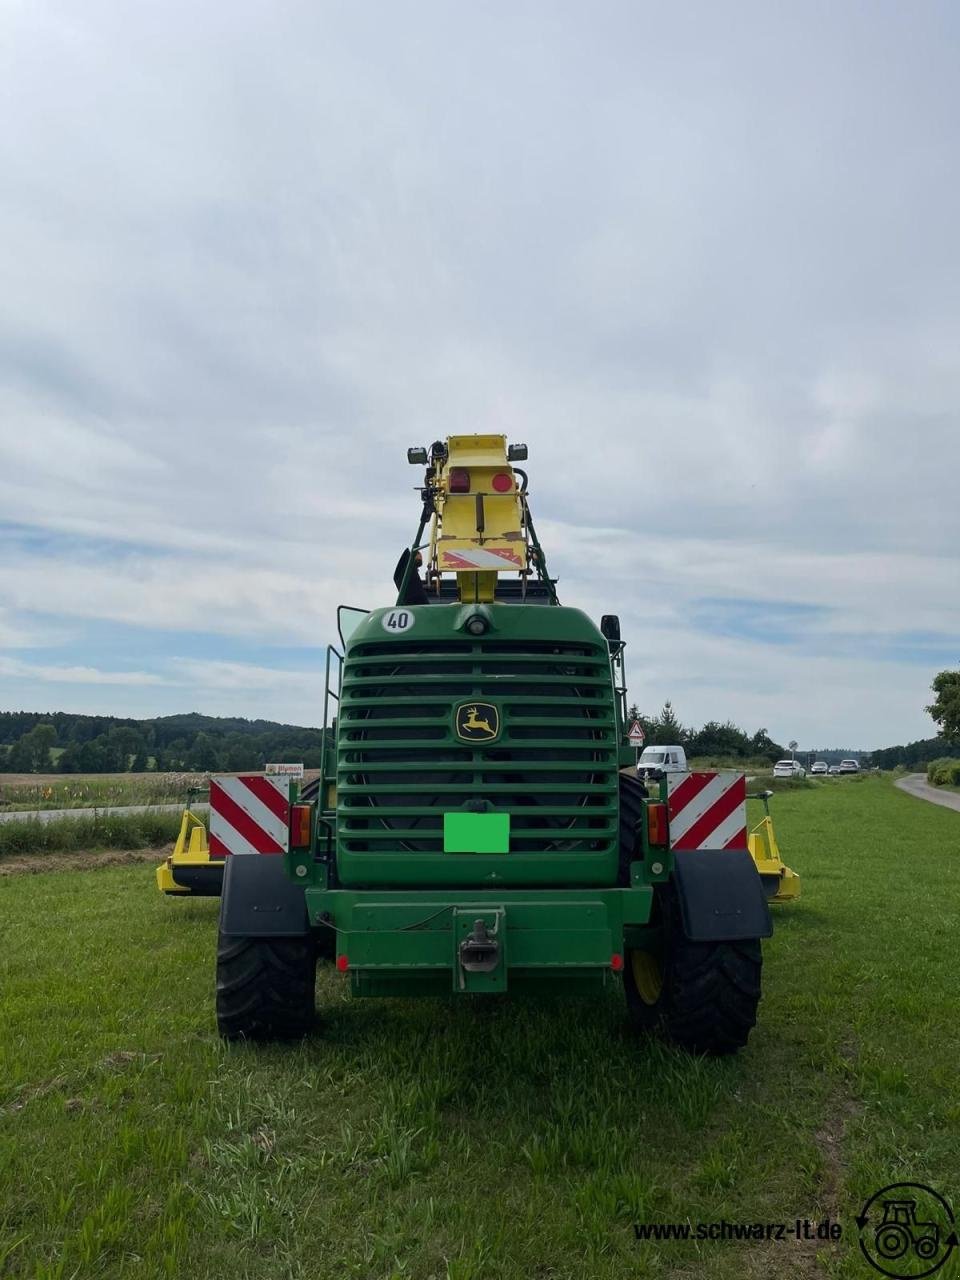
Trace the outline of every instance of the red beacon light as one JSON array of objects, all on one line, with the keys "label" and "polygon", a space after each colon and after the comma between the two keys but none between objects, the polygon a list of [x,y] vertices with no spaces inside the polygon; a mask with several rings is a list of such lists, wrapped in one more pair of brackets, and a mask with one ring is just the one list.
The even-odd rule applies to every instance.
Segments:
[{"label": "red beacon light", "polygon": [[468,470],[464,468],[452,468],[449,473],[448,480],[448,484],[449,492],[461,494],[470,492],[470,474]]}]

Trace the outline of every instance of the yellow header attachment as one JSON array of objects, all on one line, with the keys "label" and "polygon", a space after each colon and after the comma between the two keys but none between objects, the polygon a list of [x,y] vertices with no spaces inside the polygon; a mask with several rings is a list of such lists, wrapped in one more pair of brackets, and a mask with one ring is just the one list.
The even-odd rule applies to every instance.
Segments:
[{"label": "yellow header attachment", "polygon": [[505,435],[468,435],[448,437],[445,458],[438,459],[433,477],[435,513],[431,529],[428,573],[456,572],[461,600],[493,600],[498,572],[523,573],[527,571],[527,546],[518,481],[508,456],[518,448],[508,449]]}]

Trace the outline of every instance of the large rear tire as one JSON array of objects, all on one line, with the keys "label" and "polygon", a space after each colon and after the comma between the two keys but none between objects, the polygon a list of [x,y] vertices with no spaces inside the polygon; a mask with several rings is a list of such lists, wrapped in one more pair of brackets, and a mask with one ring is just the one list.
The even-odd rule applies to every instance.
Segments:
[{"label": "large rear tire", "polygon": [[306,803],[315,802],[319,800],[320,783],[321,779],[317,777],[304,784],[300,789],[298,798],[299,802]]},{"label": "large rear tire", "polygon": [[759,939],[725,942],[692,942],[684,936],[678,906],[672,891],[667,888],[659,895],[658,909],[664,945],[658,953],[626,950],[624,973],[624,985],[630,1019],[638,1031],[662,1030],[669,1039],[693,1054],[728,1055],[743,1047],[756,1020],[761,991],[762,952]]},{"label": "large rear tire", "polygon": [[216,989],[217,1022],[220,1035],[227,1040],[297,1039],[309,1030],[315,1019],[316,948],[313,937],[247,937],[221,934],[218,939]]}]

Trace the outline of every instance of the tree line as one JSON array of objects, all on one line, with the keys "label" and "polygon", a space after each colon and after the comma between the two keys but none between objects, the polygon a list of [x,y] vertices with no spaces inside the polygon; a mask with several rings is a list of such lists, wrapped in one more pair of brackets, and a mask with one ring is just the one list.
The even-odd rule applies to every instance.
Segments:
[{"label": "tree line", "polygon": [[[905,744],[863,752],[835,748],[816,752],[817,758],[829,761],[852,755],[886,771],[899,767],[920,768],[948,756],[960,759],[960,669],[942,671],[935,676],[931,686],[935,701],[924,708],[939,728],[938,736]],[[738,758],[765,757],[775,761],[786,756],[787,751],[769,737],[766,729],[759,729],[752,737],[731,722],[710,721],[700,729],[688,728],[682,725],[668,699],[658,716],[645,716],[634,703],[627,712],[631,720],[638,720],[644,729],[646,745],[681,744],[689,757],[720,756]]]},{"label": "tree line", "polygon": [[905,744],[873,751],[873,762],[883,769],[892,769],[899,766],[916,770],[935,762],[943,762],[944,757],[960,758],[960,670],[948,670],[937,673],[932,682],[931,689],[935,696],[933,702],[924,708],[939,728],[938,736]]},{"label": "tree line", "polygon": [[320,764],[323,730],[267,721],[212,717],[192,714],[141,720],[53,713],[0,712],[0,770],[10,772],[110,773],[155,771],[238,771],[262,769],[268,761],[295,761],[314,768]]},{"label": "tree line", "polygon": [[772,740],[766,728],[761,728],[751,735],[731,722],[709,721],[699,729],[683,726],[668,699],[657,716],[644,715],[634,703],[628,710],[628,719],[639,721],[645,733],[645,746],[674,744],[683,746],[689,757],[726,757],[742,759],[764,758],[774,762],[784,757],[786,752],[783,746]]},{"label": "tree line", "polygon": [[[142,720],[66,713],[0,712],[0,770],[10,772],[109,773],[131,771],[237,771],[262,769],[268,761],[302,761],[307,768],[319,767],[324,732],[320,729],[243,718],[211,717],[193,713]],[[658,715],[646,715],[633,703],[627,714],[643,726],[646,745],[680,744],[691,757],[765,758],[775,762],[788,753],[761,727],[752,736],[731,722],[709,721],[699,729],[683,726],[668,699]],[[941,731],[937,737],[872,751],[871,762],[883,769],[923,766],[950,753],[960,759],[960,670],[939,672],[931,683],[935,701],[925,708]]]}]

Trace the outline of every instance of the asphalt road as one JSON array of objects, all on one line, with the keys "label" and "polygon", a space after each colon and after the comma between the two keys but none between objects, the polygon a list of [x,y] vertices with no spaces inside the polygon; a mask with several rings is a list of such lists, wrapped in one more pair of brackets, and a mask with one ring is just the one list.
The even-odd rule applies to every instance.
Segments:
[{"label": "asphalt road", "polygon": [[895,785],[909,794],[942,806],[960,811],[960,793],[948,791],[929,785],[924,774],[912,774],[895,781]]},{"label": "asphalt road", "polygon": [[[128,815],[151,812],[181,812],[185,806],[181,803],[159,805],[88,808],[41,810],[10,810],[0,809],[0,822],[36,819],[44,823],[66,817],[89,817],[95,813],[103,815]],[[209,807],[204,803],[190,806],[198,811]]]}]

